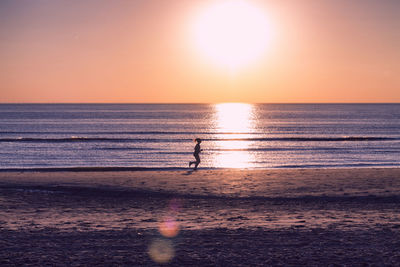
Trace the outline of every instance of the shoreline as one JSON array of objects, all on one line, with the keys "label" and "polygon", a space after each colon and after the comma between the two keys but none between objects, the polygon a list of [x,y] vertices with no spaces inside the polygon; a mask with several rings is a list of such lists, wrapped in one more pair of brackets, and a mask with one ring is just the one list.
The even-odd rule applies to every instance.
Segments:
[{"label": "shoreline", "polygon": [[[193,168],[181,167],[122,167],[118,166],[110,167],[100,167],[93,166],[89,167],[49,167],[27,168],[0,168],[0,173],[15,172],[126,172],[149,171],[188,171],[193,170]],[[262,168],[264,167],[256,168],[227,168],[199,167],[198,171],[220,171],[227,170],[250,171],[258,171],[281,170],[331,170],[354,169],[400,169],[400,166],[379,166],[370,165],[366,166],[345,166],[341,167],[335,166],[318,167],[312,166],[309,167],[305,166],[292,166],[294,167],[286,166],[280,167]]]},{"label": "shoreline", "polygon": [[3,172],[115,172],[138,171],[181,171],[188,170],[188,168],[170,167],[161,168],[141,167],[48,167],[40,168],[8,168],[0,169],[0,173]]}]

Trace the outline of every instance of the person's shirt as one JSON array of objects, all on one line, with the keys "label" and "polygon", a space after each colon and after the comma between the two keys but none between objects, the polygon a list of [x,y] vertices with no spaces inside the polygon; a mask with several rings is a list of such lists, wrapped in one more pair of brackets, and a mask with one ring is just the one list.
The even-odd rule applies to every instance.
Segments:
[{"label": "person's shirt", "polygon": [[200,148],[200,144],[196,144],[194,153],[197,154],[199,154],[201,150]]}]

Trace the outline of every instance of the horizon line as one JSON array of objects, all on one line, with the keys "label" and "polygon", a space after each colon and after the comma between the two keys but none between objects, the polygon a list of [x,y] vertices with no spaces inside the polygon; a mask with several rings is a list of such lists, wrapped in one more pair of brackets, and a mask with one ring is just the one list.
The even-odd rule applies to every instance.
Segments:
[{"label": "horizon line", "polygon": [[189,104],[194,105],[206,105],[215,104],[232,103],[255,104],[400,104],[400,102],[261,102],[229,101],[225,101],[221,102],[0,102],[0,105],[15,104],[87,104],[85,105],[92,104],[118,104],[120,105],[125,104],[129,105],[130,104],[159,104],[178,105],[180,104],[185,105]]}]

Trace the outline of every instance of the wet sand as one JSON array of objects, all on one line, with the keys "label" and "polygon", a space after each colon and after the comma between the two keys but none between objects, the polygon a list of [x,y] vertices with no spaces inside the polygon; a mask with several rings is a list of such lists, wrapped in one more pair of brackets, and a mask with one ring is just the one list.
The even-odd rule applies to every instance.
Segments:
[{"label": "wet sand", "polygon": [[194,172],[180,170],[124,171],[0,172],[0,266],[38,265],[77,266],[87,265],[150,266],[163,262],[173,266],[247,266],[280,265],[284,266],[369,265],[398,265],[400,258],[400,169],[357,169],[205,170]]},{"label": "wet sand", "polygon": [[90,172],[83,169],[79,171],[35,171],[24,171],[0,172],[0,186],[34,186],[55,188],[91,188],[109,190],[116,190],[134,192],[138,194],[163,194],[195,196],[256,197],[272,198],[277,197],[326,196],[362,196],[375,195],[383,196],[398,195],[400,191],[400,168],[354,168],[332,169],[282,169],[260,170],[224,169],[191,171],[181,170],[118,171],[104,171],[108,168],[89,168]]}]

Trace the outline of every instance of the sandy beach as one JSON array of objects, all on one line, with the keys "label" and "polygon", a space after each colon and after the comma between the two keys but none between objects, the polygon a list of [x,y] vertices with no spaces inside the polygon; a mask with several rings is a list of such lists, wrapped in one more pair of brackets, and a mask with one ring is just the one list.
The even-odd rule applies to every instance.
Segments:
[{"label": "sandy beach", "polygon": [[118,171],[99,169],[81,169],[77,171],[18,171],[0,172],[0,262],[2,266],[38,265],[77,266],[89,265],[150,266],[163,263],[174,266],[274,266],[379,265],[396,266],[400,261],[400,254],[397,249],[400,243],[400,168],[376,168],[344,169],[292,169],[250,170],[228,169],[188,171],[181,170]]}]

